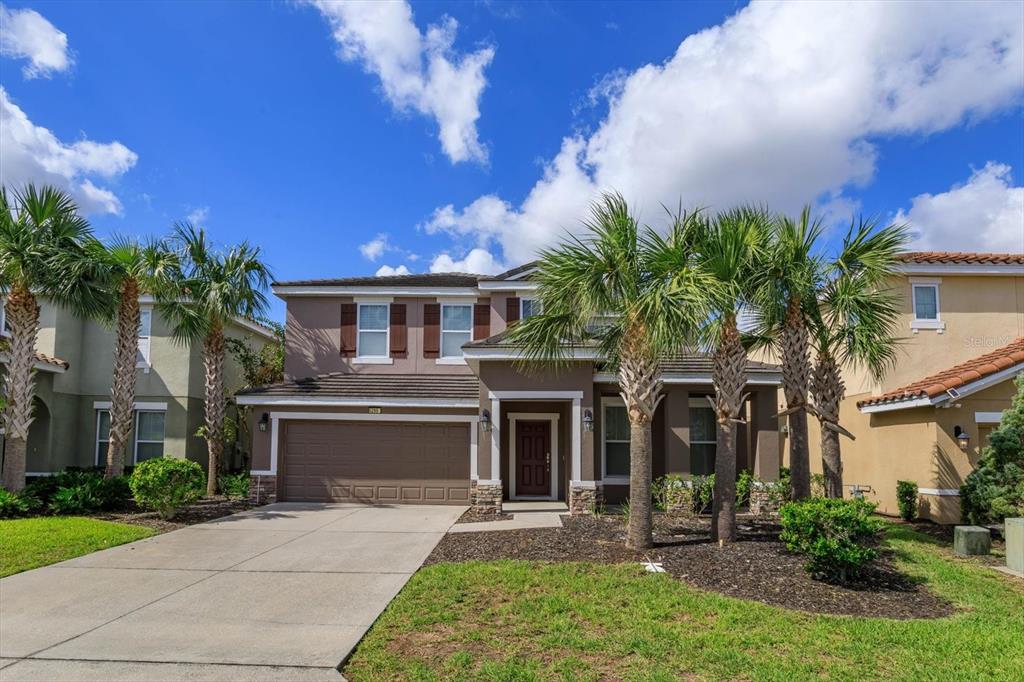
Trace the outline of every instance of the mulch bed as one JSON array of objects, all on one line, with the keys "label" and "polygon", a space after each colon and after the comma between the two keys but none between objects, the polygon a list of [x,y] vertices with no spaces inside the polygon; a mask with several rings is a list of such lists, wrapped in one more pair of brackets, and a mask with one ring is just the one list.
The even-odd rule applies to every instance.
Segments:
[{"label": "mulch bed", "polygon": [[785,608],[815,613],[896,619],[937,618],[955,613],[955,608],[894,568],[892,557],[885,552],[857,585],[843,586],[813,579],[803,568],[803,558],[787,551],[778,538],[780,527],[771,521],[753,518],[739,519],[740,540],[721,548],[711,542],[709,519],[655,515],[655,548],[641,554],[625,548],[625,528],[621,517],[563,517],[563,527],[446,535],[427,559],[427,564],[476,560],[513,559],[555,562],[577,561],[607,563],[658,561],[668,573],[698,588]]},{"label": "mulch bed", "polygon": [[498,513],[490,512],[483,512],[477,509],[470,507],[456,522],[457,524],[472,523],[476,523],[505,520],[510,520],[513,518],[512,514],[503,512]]},{"label": "mulch bed", "polygon": [[179,510],[171,520],[163,520],[156,512],[144,510],[131,501],[125,510],[99,513],[90,516],[97,519],[144,526],[163,533],[212,520],[250,509],[254,506],[247,500],[229,500],[220,496],[212,498],[205,498]]}]

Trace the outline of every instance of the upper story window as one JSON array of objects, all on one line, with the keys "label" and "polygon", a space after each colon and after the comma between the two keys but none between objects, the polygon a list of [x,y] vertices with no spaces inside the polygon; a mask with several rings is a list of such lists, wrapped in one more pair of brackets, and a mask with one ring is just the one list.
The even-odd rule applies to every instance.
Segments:
[{"label": "upper story window", "polygon": [[911,285],[913,318],[911,324],[911,329],[931,329],[942,330],[945,325],[941,321],[939,287],[939,280],[931,279],[911,278]]},{"label": "upper story window", "polygon": [[541,310],[541,303],[538,299],[522,298],[520,301],[520,319],[525,319],[534,315],[540,314]]},{"label": "upper story window", "polygon": [[140,311],[140,322],[138,340],[137,367],[150,367],[151,336],[152,328],[152,308],[142,308]]},{"label": "upper story window", "polygon": [[389,354],[388,342],[389,326],[389,304],[359,304],[358,309],[357,334],[357,356],[361,358],[386,358]]},{"label": "upper story window", "polygon": [[472,340],[472,327],[473,309],[472,305],[452,304],[443,304],[441,308],[441,358],[459,358],[463,357],[462,345]]}]

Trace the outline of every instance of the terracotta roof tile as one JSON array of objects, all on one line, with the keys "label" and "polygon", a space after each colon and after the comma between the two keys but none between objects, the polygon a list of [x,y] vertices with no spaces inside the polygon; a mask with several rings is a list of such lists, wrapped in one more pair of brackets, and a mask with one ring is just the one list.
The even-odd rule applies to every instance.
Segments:
[{"label": "terracotta roof tile", "polygon": [[55,357],[36,352],[37,361],[63,368],[64,370],[68,369],[70,365],[68,361]]},{"label": "terracotta roof tile", "polygon": [[903,263],[953,264],[962,263],[973,264],[1006,264],[1017,265],[1024,264],[1024,254],[1018,253],[990,253],[956,252],[924,251],[920,252],[906,252],[897,259]]},{"label": "terracotta roof tile", "polygon": [[956,388],[974,382],[1012,367],[1024,363],[1024,337],[1020,337],[1005,346],[907,385],[857,403],[858,407],[884,404],[940,396],[950,389]]}]

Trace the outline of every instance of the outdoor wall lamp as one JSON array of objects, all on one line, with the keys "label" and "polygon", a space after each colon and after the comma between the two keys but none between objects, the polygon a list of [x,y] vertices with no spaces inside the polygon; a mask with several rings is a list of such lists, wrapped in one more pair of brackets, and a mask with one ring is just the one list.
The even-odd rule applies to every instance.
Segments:
[{"label": "outdoor wall lamp", "polygon": [[954,427],[954,436],[956,437],[959,447],[962,451],[966,451],[969,444],[969,435],[958,425]]},{"label": "outdoor wall lamp", "polygon": [[480,421],[481,428],[483,432],[490,432],[492,428],[491,414],[488,409],[484,409],[481,414]]},{"label": "outdoor wall lamp", "polygon": [[260,432],[266,432],[269,420],[269,413],[263,412],[261,416],[260,420],[258,424],[258,428]]},{"label": "outdoor wall lamp", "polygon": [[588,432],[593,432],[594,428],[594,416],[592,410],[586,409],[583,416],[583,422],[584,430]]}]

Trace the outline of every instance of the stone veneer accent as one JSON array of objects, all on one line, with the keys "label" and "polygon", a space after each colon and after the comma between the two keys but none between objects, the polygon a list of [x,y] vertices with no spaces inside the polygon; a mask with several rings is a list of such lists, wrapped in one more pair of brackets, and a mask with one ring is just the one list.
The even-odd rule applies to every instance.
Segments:
[{"label": "stone veneer accent", "polygon": [[571,515],[593,514],[595,510],[603,506],[603,485],[597,482],[593,487],[574,485],[570,485],[569,498],[569,507]]},{"label": "stone veneer accent", "polygon": [[501,483],[481,483],[478,481],[471,481],[471,503],[473,508],[478,511],[484,513],[492,513],[496,514],[501,513],[502,509],[503,488]]},{"label": "stone veneer accent", "polygon": [[775,514],[779,511],[780,503],[768,490],[753,488],[750,493],[749,506],[750,513],[756,515],[768,515]]},{"label": "stone veneer accent", "polygon": [[250,477],[249,500],[255,504],[269,504],[276,501],[277,487],[277,477],[272,475],[257,475],[253,474]]}]

